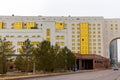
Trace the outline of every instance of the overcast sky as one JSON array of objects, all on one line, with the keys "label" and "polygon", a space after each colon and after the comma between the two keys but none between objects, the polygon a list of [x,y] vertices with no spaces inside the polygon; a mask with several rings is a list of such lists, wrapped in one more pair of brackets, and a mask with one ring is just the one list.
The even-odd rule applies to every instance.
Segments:
[{"label": "overcast sky", "polygon": [[[37,15],[46,16],[69,16],[67,15],[76,16],[102,16],[106,18],[120,18],[120,0],[0,0],[0,15],[7,15],[11,16],[13,14],[17,16],[39,16]],[[120,45],[120,41],[118,41],[119,46]],[[118,47],[118,50],[120,53],[119,49]]]},{"label": "overcast sky", "polygon": [[119,11],[120,5],[120,0],[0,0],[0,15],[11,15],[13,14],[23,16],[36,16],[40,15],[47,16],[69,16],[67,15],[76,16],[103,16],[107,18],[113,18],[113,17],[117,18],[119,17],[120,19],[120,9]]}]

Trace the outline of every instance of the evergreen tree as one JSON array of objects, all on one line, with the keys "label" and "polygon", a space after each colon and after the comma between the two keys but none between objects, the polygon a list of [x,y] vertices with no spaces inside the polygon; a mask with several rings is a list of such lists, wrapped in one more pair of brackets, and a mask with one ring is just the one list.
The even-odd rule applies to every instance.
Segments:
[{"label": "evergreen tree", "polygon": [[0,39],[0,73],[5,74],[7,71],[7,63],[8,57],[9,59],[14,52],[15,52],[14,47],[11,43],[11,42],[6,40],[6,38],[2,39]]}]

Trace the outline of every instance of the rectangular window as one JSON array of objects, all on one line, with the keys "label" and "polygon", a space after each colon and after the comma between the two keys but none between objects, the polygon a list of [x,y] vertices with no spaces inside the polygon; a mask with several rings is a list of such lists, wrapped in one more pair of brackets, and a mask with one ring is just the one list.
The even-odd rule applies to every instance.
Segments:
[{"label": "rectangular window", "polygon": [[36,25],[36,23],[34,22],[27,22],[26,25],[26,29],[34,29]]},{"label": "rectangular window", "polygon": [[14,22],[13,25],[14,29],[22,29],[23,25],[23,22]]}]

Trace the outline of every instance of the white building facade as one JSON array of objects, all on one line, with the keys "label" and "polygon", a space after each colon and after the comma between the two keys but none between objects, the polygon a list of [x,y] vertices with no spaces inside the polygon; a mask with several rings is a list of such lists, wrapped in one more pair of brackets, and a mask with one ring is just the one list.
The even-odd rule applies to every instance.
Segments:
[{"label": "white building facade", "polygon": [[75,53],[86,54],[95,54],[103,56],[107,58],[109,58],[109,48],[110,42],[114,39],[120,38],[120,19],[104,19],[104,17],[72,17],[70,16],[66,17],[62,16],[57,17],[51,16],[0,16],[0,38],[1,38],[5,37],[7,40],[8,41],[15,46],[16,53],[20,53],[19,52],[21,49],[21,47],[26,39],[30,39],[30,40],[34,46],[35,45],[38,44],[44,40],[46,40],[50,41],[52,45],[56,45],[56,44],[61,47],[67,46],[71,51]]}]

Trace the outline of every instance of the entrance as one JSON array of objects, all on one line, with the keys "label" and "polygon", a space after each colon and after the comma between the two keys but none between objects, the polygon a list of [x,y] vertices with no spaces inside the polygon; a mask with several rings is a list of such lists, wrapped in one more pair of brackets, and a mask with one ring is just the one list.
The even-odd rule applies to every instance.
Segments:
[{"label": "entrance", "polygon": [[94,69],[93,68],[93,60],[91,59],[86,59],[82,60],[82,68],[86,70]]}]

